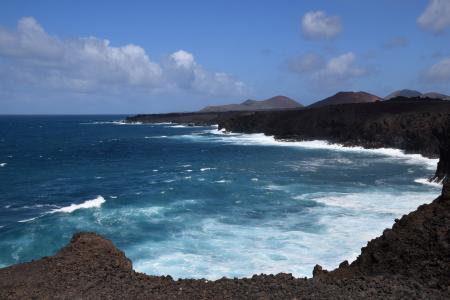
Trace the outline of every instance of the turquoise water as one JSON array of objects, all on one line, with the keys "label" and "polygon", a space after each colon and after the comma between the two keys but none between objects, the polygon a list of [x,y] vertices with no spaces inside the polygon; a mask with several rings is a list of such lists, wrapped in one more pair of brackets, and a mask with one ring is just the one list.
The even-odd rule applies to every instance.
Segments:
[{"label": "turquoise water", "polygon": [[353,260],[368,240],[377,236],[398,217],[435,198],[440,192],[439,187],[420,183],[434,172],[436,161],[416,156],[403,155],[400,151],[387,149],[375,151],[343,148],[320,142],[278,142],[263,135],[224,134],[213,127],[188,127],[170,124],[146,125],[125,125],[117,121],[124,116],[2,116],[0,120],[0,267],[53,254],[69,241],[73,233],[79,231],[95,231],[109,238],[132,259],[135,269],[150,274],[169,274],[175,277],[189,277],[215,279],[223,276],[242,277],[258,273],[290,272],[297,276],[310,276],[314,265],[318,263],[327,268],[334,268],[344,259]]}]

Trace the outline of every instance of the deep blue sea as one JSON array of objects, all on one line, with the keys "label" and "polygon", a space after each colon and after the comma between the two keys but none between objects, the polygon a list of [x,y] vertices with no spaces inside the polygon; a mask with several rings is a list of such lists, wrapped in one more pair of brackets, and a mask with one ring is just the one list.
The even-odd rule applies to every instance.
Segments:
[{"label": "deep blue sea", "polygon": [[171,124],[143,125],[125,125],[119,122],[125,116],[0,116],[0,267],[51,255],[66,244],[76,231],[95,231],[109,238],[131,258],[135,269],[150,274],[215,279],[223,276],[242,277],[258,273],[290,272],[297,276],[310,276],[315,263],[332,270],[344,259],[354,260],[368,240],[377,236],[397,218],[424,203],[431,202],[440,192],[439,186],[424,184],[424,179],[433,175],[437,161],[391,149],[369,150],[328,145],[324,142],[278,142],[264,135],[225,134],[214,127],[189,127]]}]

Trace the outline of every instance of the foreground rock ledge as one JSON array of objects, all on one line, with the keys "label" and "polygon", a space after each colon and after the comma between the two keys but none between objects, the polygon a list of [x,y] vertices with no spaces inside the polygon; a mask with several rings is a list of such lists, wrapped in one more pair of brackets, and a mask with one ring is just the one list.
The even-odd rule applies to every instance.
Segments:
[{"label": "foreground rock ledge", "polygon": [[255,275],[251,278],[239,279],[222,279],[213,281],[186,279],[175,281],[169,276],[165,277],[151,276],[133,271],[131,261],[108,240],[94,233],[79,233],[74,235],[70,243],[55,255],[31,262],[0,269],[0,299],[55,298],[69,298],[96,299],[100,298],[117,299],[135,298],[146,299],[284,299],[288,298],[305,299],[358,299],[362,298],[381,299],[450,299],[450,186],[448,178],[443,189],[443,194],[430,204],[421,206],[415,211],[397,220],[391,229],[386,229],[381,236],[371,241],[363,248],[360,256],[352,263],[343,262],[336,270],[329,272],[316,265],[314,269],[314,277],[309,279],[294,278],[291,274],[265,275]]}]

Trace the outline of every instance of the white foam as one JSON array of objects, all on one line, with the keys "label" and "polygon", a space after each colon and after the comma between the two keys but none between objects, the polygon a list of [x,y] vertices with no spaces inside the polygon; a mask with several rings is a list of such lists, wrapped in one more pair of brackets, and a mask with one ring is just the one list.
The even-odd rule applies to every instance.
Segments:
[{"label": "white foam", "polygon": [[418,183],[431,186],[433,187],[440,188],[441,190],[442,186],[442,182],[434,181],[430,181],[429,179],[423,178],[419,178],[414,180],[417,184]]},{"label": "white foam", "polygon": [[[375,191],[350,194],[307,194],[297,201],[317,200],[326,205],[309,207],[299,218],[298,212],[284,212],[278,217],[274,214],[261,219],[256,222],[224,222],[221,217],[198,220],[195,226],[188,226],[179,235],[162,243],[146,241],[126,250],[133,259],[136,270],[154,275],[170,274],[176,278],[204,278],[213,280],[223,277],[248,277],[257,272],[276,274],[280,272],[286,272],[298,277],[310,276],[315,264],[319,264],[328,270],[336,268],[341,261],[355,259],[367,241],[381,234],[385,228],[391,227],[394,219],[426,202],[431,202],[438,193],[412,193],[408,192],[395,194]],[[241,207],[242,201],[237,199],[235,207]],[[151,258],[146,254],[152,250]],[[179,222],[186,222],[183,218]]]},{"label": "white foam", "polygon": [[251,178],[251,181],[258,181],[260,179],[256,178]]},{"label": "white foam", "polygon": [[222,180],[214,181],[217,183],[229,183],[232,181],[223,179]]},{"label": "white foam", "polygon": [[[272,136],[268,136],[262,133],[249,134],[231,133],[228,132],[224,129],[220,130],[209,130],[205,133],[212,133],[218,137],[209,137],[210,141],[229,143],[241,145],[262,146],[274,146],[295,147],[307,149],[321,149],[333,151],[364,153],[379,155],[404,161],[404,162],[413,164],[424,165],[431,170],[435,170],[439,159],[432,159],[424,157],[419,154],[405,154],[403,150],[391,148],[379,148],[369,149],[358,146],[352,147],[342,145],[328,142],[323,140],[299,141],[283,140],[277,140]],[[201,136],[193,136],[177,136],[185,138],[187,137],[194,140],[201,139]],[[208,136],[203,136],[203,139],[208,139]],[[343,163],[348,163],[348,161],[343,161]]]},{"label": "white foam", "polygon": [[160,122],[156,123],[150,123],[153,125],[170,125],[174,123],[171,122]]},{"label": "white foam", "polygon": [[169,136],[163,135],[161,136],[145,136],[144,139],[149,139],[162,138],[166,138]]},{"label": "white foam", "polygon": [[342,208],[354,211],[360,213],[367,213],[400,215],[422,204],[427,200],[431,201],[439,195],[437,194],[429,194],[428,199],[423,192],[417,193],[410,192],[405,194],[369,191],[371,192],[359,193],[343,193],[325,194],[321,193],[313,194],[304,194],[293,198],[301,201],[307,199],[324,204],[328,206]]},{"label": "white foam", "polygon": [[71,213],[76,210],[81,209],[96,208],[100,208],[102,204],[106,202],[104,198],[102,196],[98,196],[97,198],[90,200],[88,200],[80,204],[72,204],[69,206],[56,209],[52,210],[51,213],[55,213],[59,212],[64,213]]},{"label": "white foam", "polygon": [[124,120],[119,120],[115,121],[103,121],[87,122],[81,123],[79,124],[86,125],[111,125],[109,124],[118,125],[144,125],[144,123],[140,122],[127,122]]},{"label": "white foam", "polygon": [[0,167],[5,167],[7,164],[8,163],[0,163]]},{"label": "white foam", "polygon": [[38,218],[39,217],[33,217],[35,218],[26,219],[18,221],[19,222],[21,223],[28,222],[32,221]]},{"label": "white foam", "polygon": [[203,172],[216,169],[217,168],[213,168],[207,167],[205,168],[201,168],[200,171]]}]

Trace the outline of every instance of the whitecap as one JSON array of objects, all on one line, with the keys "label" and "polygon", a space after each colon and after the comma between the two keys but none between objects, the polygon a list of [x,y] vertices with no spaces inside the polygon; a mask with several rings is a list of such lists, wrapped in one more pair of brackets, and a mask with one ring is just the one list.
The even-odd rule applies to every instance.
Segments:
[{"label": "whitecap", "polygon": [[102,196],[98,196],[97,198],[90,200],[88,200],[80,204],[72,204],[69,206],[64,207],[52,210],[51,213],[55,213],[59,212],[64,213],[71,213],[76,210],[80,209],[95,208],[100,208],[102,204],[106,202],[104,198]]},{"label": "whitecap", "polygon": [[84,125],[111,125],[109,124],[116,125],[142,125],[145,123],[139,122],[127,122],[124,120],[117,120],[115,121],[103,121],[85,122],[79,124]]},{"label": "whitecap", "polygon": [[[351,146],[343,146],[342,144],[332,143],[322,140],[299,141],[285,140],[278,140],[273,137],[275,136],[268,136],[262,133],[248,134],[233,133],[229,134],[225,129],[220,130],[211,130],[207,132],[223,136],[219,139],[211,139],[211,141],[218,141],[226,143],[230,143],[239,145],[262,146],[273,146],[296,147],[307,149],[321,149],[333,151],[351,152],[362,153],[366,153],[385,156],[391,158],[400,159],[407,163],[424,165],[431,170],[435,170],[438,160],[436,159],[427,158],[419,154],[406,154],[403,150],[391,148],[366,148],[359,146],[349,147]],[[348,163],[348,161],[342,161],[342,163]]]},{"label": "whitecap", "polygon": [[301,200],[311,200],[328,206],[341,208],[353,211],[356,213],[368,213],[400,215],[411,210],[411,208],[415,208],[427,201],[431,201],[439,195],[437,194],[420,192],[420,193],[409,192],[407,193],[395,193],[368,191],[370,192],[354,193],[327,193],[305,194],[294,197],[294,199]]},{"label": "whitecap", "polygon": [[35,218],[26,219],[18,221],[18,222],[23,223],[32,221],[38,218],[39,217],[33,217]]},{"label": "whitecap", "polygon": [[434,181],[430,181],[429,179],[423,178],[420,178],[413,180],[417,183],[427,185],[438,188],[442,188],[442,182]]},{"label": "whitecap", "polygon": [[200,171],[202,172],[217,169],[215,168],[205,167],[207,168],[201,168]]},{"label": "whitecap", "polygon": [[217,183],[230,183],[231,181],[232,180],[228,180],[222,179],[223,180],[214,181]]},{"label": "whitecap", "polygon": [[7,164],[8,163],[0,163],[0,167],[5,167]]}]

